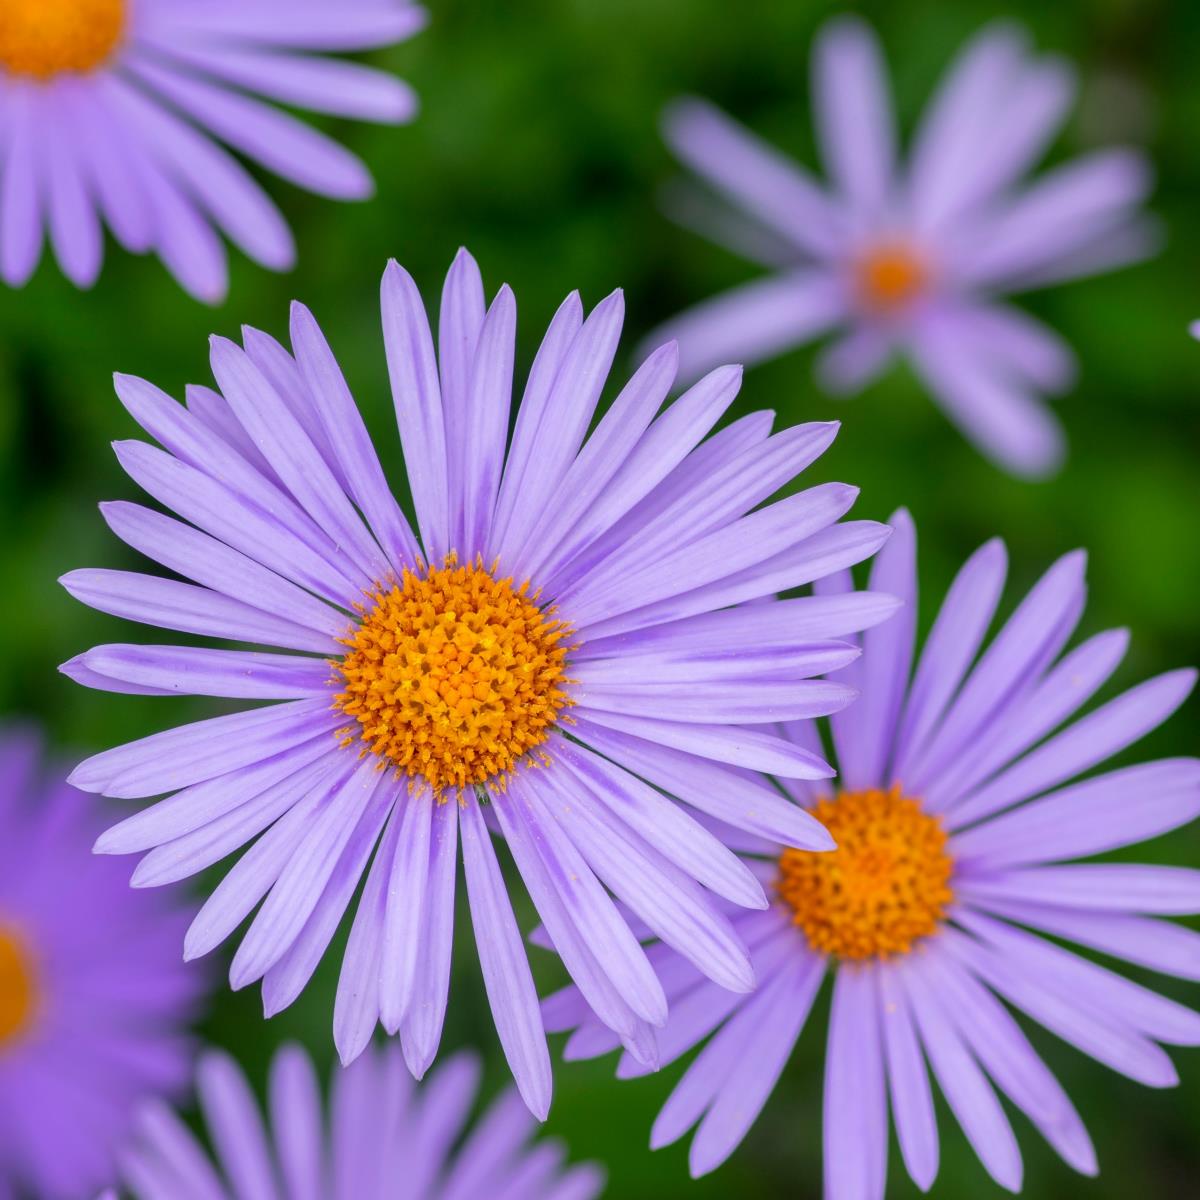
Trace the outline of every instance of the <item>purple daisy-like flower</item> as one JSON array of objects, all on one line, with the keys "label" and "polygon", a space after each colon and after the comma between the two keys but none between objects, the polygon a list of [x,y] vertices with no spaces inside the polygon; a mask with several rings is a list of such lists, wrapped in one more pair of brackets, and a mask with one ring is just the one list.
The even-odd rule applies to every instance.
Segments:
[{"label": "purple daisy-like flower", "polygon": [[385,46],[409,37],[425,24],[425,10],[404,0],[165,0],[5,0],[0,44],[0,277],[17,287],[33,275],[47,235],[63,271],[77,286],[90,287],[100,273],[104,224],[127,251],[155,252],[187,292],[206,302],[219,302],[228,288],[226,256],[218,229],[256,261],[273,270],[289,270],[296,254],[290,230],[272,199],[224,146],[309,191],[347,201],[367,197],[374,183],[358,157],[274,104],[392,124],[412,119],[417,101],[406,84],[380,71],[322,55]]},{"label": "purple daisy-like flower", "polygon": [[[1174,671],[1139,685],[1081,717],[1075,716],[1117,668],[1129,641],[1124,630],[1105,631],[1062,653],[1084,609],[1084,556],[1070,553],[1050,568],[985,647],[1007,571],[1003,543],[988,542],[965,564],[947,595],[915,668],[915,537],[908,515],[899,513],[893,537],[874,563],[871,582],[910,601],[900,616],[866,634],[863,657],[844,672],[863,688],[863,700],[830,722],[842,789],[781,779],[782,786],[824,822],[839,844],[826,856],[727,831],[774,895],[769,911],[731,916],[751,952],[760,987],[749,997],[720,989],[661,943],[648,948],[672,1006],[658,1043],[664,1064],[705,1042],[654,1123],[652,1145],[670,1144],[698,1124],[689,1152],[694,1175],[712,1171],[736,1148],[762,1110],[795,1045],[826,973],[834,979],[826,1062],[824,1111],[825,1193],[831,1200],[871,1200],[885,1195],[889,1107],[908,1175],[926,1190],[938,1172],[938,1137],[928,1067],[985,1168],[1001,1186],[1018,1191],[1023,1173],[1019,1148],[995,1088],[1023,1112],[1069,1165],[1089,1175],[1097,1170],[1093,1147],[1075,1108],[1012,1017],[1013,1007],[1104,1065],[1154,1088],[1178,1081],[1160,1044],[1200,1045],[1200,1015],[1058,944],[1067,941],[1169,975],[1200,980],[1200,935],[1160,917],[1200,912],[1200,872],[1177,867],[1071,861],[1160,835],[1200,815],[1200,760],[1164,759],[1077,778],[1163,723],[1193,689],[1195,671]],[[546,1001],[548,1027],[575,1030],[567,1057],[593,1057],[615,1046],[577,991],[569,988]],[[788,727],[798,745],[821,752],[811,724]],[[617,1074],[642,1075],[648,1067],[626,1056]]]},{"label": "purple daisy-like flower", "polygon": [[197,1074],[200,1105],[215,1153],[211,1158],[180,1118],[164,1103],[149,1104],[140,1115],[138,1132],[121,1161],[121,1178],[138,1200],[178,1200],[182,1196],[219,1200],[383,1200],[402,1195],[411,1200],[590,1200],[603,1191],[604,1173],[593,1163],[565,1166],[565,1147],[548,1138],[529,1145],[534,1123],[513,1090],[501,1094],[470,1130],[466,1121],[478,1088],[480,1069],[476,1057],[462,1053],[438,1068],[423,1085],[414,1086],[395,1047],[369,1052],[332,1078],[327,1122],[316,1073],[308,1053],[291,1044],[277,1051],[270,1072],[266,1124],[241,1068],[223,1052],[206,1053]]},{"label": "purple daisy-like flower", "polygon": [[94,648],[62,668],[85,686],[159,696],[184,693],[279,702],[183,727],[95,756],[71,776],[82,789],[130,799],[175,793],[113,829],[97,845],[103,853],[149,852],[133,876],[140,887],[185,878],[253,842],[200,912],[185,942],[189,959],[215,948],[261,904],[231,965],[235,988],[262,979],[267,1014],[289,1005],[308,982],[365,873],[336,999],[334,1037],[345,1062],[360,1054],[378,1021],[399,1036],[418,1077],[436,1055],[447,1000],[458,845],[487,992],[505,1051],[526,1101],[542,1117],[550,1104],[551,1070],[535,988],[490,834],[500,832],[570,974],[633,1053],[654,1061],[654,1029],[666,1020],[666,994],[610,895],[611,891],[710,978],[746,992],[755,984],[748,956],[716,898],[760,909],[768,903],[756,876],[694,818],[701,812],[792,845],[828,849],[829,835],[800,807],[742,773],[747,768],[805,780],[832,774],[825,761],[770,728],[843,708],[855,690],[819,677],[859,656],[845,636],[890,616],[898,602],[873,593],[772,599],[874,554],[889,532],[876,522],[843,521],[857,489],[826,483],[762,506],[831,444],[835,424],[808,424],[770,435],[771,414],[754,413],[707,437],[738,392],[739,369],[716,370],[659,414],[676,377],[673,345],[652,354],[586,438],[616,350],[624,310],[616,292],[585,317],[577,294],[560,306],[535,359],[508,444],[516,308],[507,286],[487,306],[476,262],[462,251],[445,280],[437,352],[415,283],[393,262],[382,280],[383,335],[419,535],[399,508],[335,358],[308,309],[293,306],[290,350],[252,329],[241,346],[214,338],[211,363],[220,389],[190,388],[185,408],[144,381],[119,376],[116,390],[133,416],[165,449],[128,441],[115,448],[130,476],[183,521],[127,502],[102,507],[110,527],[131,546],[192,582],[103,570],[72,572],[63,582],[83,602],[135,621],[287,651],[120,645]]},{"label": "purple daisy-like flower", "polygon": [[185,1029],[198,1004],[203,974],[185,968],[175,950],[187,919],[169,897],[131,894],[124,869],[89,854],[98,826],[88,800],[65,783],[44,777],[37,735],[10,727],[0,735],[0,1196],[31,1194],[46,1200],[77,1200],[112,1179],[116,1155],[143,1101],[181,1089],[189,1079],[191,1048]]},{"label": "purple daisy-like flower", "polygon": [[677,338],[685,377],[725,360],[754,363],[836,329],[836,338],[818,361],[817,376],[829,392],[850,395],[867,385],[901,352],[948,415],[983,452],[1016,474],[1037,476],[1056,468],[1064,452],[1061,428],[1040,397],[1067,389],[1076,371],[1071,351],[1053,331],[999,298],[1009,294],[1103,271],[1146,256],[1156,244],[1155,230],[1137,209],[1150,187],[1144,156],[1127,148],[1097,151],[1057,167],[1029,184],[1022,181],[1061,125],[1074,93],[1071,70],[1055,58],[1032,59],[1018,29],[997,25],[977,35],[956,61],[919,129],[906,164],[900,162],[883,61],[872,31],[857,18],[840,17],[827,24],[815,42],[812,98],[818,142],[830,181],[827,187],[705,101],[681,100],[665,116],[665,136],[676,153],[728,203],[717,206],[698,195],[683,194],[674,208],[678,219],[772,270],[771,276],[699,305],[664,325],[654,339]]}]

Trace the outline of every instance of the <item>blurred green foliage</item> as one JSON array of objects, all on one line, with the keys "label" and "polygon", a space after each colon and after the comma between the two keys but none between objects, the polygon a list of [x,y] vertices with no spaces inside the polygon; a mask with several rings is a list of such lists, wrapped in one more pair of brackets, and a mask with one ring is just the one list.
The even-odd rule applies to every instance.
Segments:
[{"label": "blurred green foliage", "polygon": [[[502,5],[435,0],[431,30],[376,60],[415,82],[424,103],[419,122],[401,130],[329,123],[371,165],[380,186],[371,202],[349,208],[270,184],[296,230],[302,260],[292,276],[272,276],[235,255],[230,300],[213,312],[185,297],[156,263],[111,251],[99,286],[79,294],[46,263],[27,289],[0,292],[0,661],[0,706],[43,718],[60,753],[72,757],[217,710],[213,703],[103,696],[56,676],[56,664],[95,642],[156,637],[75,605],[54,583],[68,568],[136,564],[101,524],[96,501],[134,495],[105,444],[136,433],[109,386],[114,369],[143,375],[179,396],[186,381],[207,382],[206,335],[251,323],[283,336],[289,299],[302,297],[323,324],[374,430],[394,479],[402,478],[379,333],[377,282],[388,255],[406,263],[433,304],[456,246],[465,242],[479,259],[490,291],[507,279],[518,295],[522,367],[563,294],[577,286],[589,304],[622,285],[629,305],[627,346],[678,308],[751,275],[751,268],[666,222],[654,196],[675,171],[657,135],[657,113],[681,91],[706,94],[789,150],[811,161],[806,65],[813,31],[838,6],[814,0],[514,0]],[[988,19],[1007,15],[1028,24],[1037,45],[1075,60],[1084,83],[1081,103],[1054,156],[1113,139],[1146,142],[1160,172],[1154,206],[1170,231],[1167,252],[1147,265],[1031,298],[1029,306],[1066,336],[1081,357],[1079,386],[1059,403],[1072,451],[1060,477],[1038,486],[1012,480],[977,457],[901,369],[844,407],[814,389],[810,352],[797,352],[749,373],[735,413],[771,406],[783,423],[840,416],[844,431],[813,475],[861,485],[859,515],[884,519],[900,503],[913,510],[920,534],[923,625],[960,560],[987,536],[1002,534],[1012,552],[1010,602],[1063,550],[1088,547],[1093,598],[1081,631],[1131,626],[1134,646],[1113,687],[1199,658],[1200,539],[1195,535],[1200,491],[1200,348],[1184,331],[1199,311],[1200,7],[1187,0],[1011,0],[893,0],[859,6],[883,34],[906,130],[958,45]],[[647,1150],[649,1125],[681,1068],[635,1083],[613,1083],[611,1062],[559,1065],[549,1130],[568,1139],[573,1155],[605,1161],[614,1197],[819,1197],[824,1013],[820,1006],[766,1112],[733,1160],[709,1179],[687,1183],[685,1149]],[[1074,1177],[1019,1115],[1028,1197],[1183,1197],[1197,1194],[1200,1053],[1176,1052],[1182,1087],[1149,1093],[1038,1033],[1035,1037],[1092,1129],[1103,1171],[1095,1183]],[[273,1045],[297,1037],[327,1063],[338,947],[295,1008],[264,1025],[257,995],[219,992],[205,1035],[237,1052],[260,1083]],[[477,1045],[487,1058],[490,1091],[505,1080],[466,924],[462,924],[444,1049]],[[943,1163],[935,1194],[950,1197],[998,1195],[942,1106]],[[1186,753],[1195,747],[1195,702],[1136,753]],[[1164,861],[1200,861],[1200,833],[1185,831],[1137,853]],[[915,1197],[893,1146],[889,1196]],[[549,955],[533,952],[546,988],[561,980]],[[1168,982],[1162,988],[1186,1000],[1195,989]]]}]

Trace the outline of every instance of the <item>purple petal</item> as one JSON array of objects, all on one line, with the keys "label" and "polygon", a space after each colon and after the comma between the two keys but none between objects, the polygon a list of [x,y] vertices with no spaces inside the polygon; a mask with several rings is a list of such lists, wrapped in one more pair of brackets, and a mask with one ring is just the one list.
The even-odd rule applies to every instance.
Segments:
[{"label": "purple petal", "polygon": [[887,1107],[880,1021],[870,969],[844,965],[836,971],[826,1058],[824,1098],[824,1156],[825,1192],[829,1200],[883,1200],[887,1170]]},{"label": "purple petal", "polygon": [[861,218],[877,217],[886,204],[894,170],[895,147],[894,121],[887,89],[886,71],[876,38],[865,22],[845,15],[828,21],[821,29],[813,46],[813,106],[822,156],[832,180]]},{"label": "purple petal", "polygon": [[256,1100],[243,1074],[232,1058],[220,1052],[210,1051],[201,1060],[197,1069],[197,1090],[207,1126],[225,1174],[238,1196],[250,1200],[279,1200],[267,1135]]},{"label": "purple petal", "polygon": [[280,1048],[271,1064],[269,1083],[270,1112],[281,1182],[288,1200],[321,1200],[321,1180],[325,1177],[323,1116],[319,1084],[310,1058],[299,1046],[289,1043]]},{"label": "purple petal", "polygon": [[760,1113],[783,1070],[798,1039],[824,975],[824,964],[814,956],[787,965],[772,978],[746,1006],[746,1011],[754,1016],[753,1024],[742,1044],[740,1057],[731,1069],[698,1127],[689,1152],[689,1168],[694,1179],[713,1171],[737,1148]]},{"label": "purple petal", "polygon": [[331,139],[285,113],[235,91],[196,78],[146,57],[138,56],[126,60],[129,71],[142,84],[251,159],[276,174],[308,190],[337,199],[354,200],[369,198],[374,189],[369,172],[357,157]]},{"label": "purple petal", "polygon": [[455,882],[457,858],[458,800],[453,796],[434,808],[427,890],[423,906],[424,920],[421,932],[422,969],[418,971],[408,1011],[400,1031],[404,1056],[410,1070],[418,1080],[424,1075],[436,1053],[442,1032],[448,997],[454,928]]},{"label": "purple petal", "polygon": [[803,809],[791,803],[756,776],[737,773],[681,751],[582,721],[576,731],[583,743],[697,809],[739,829],[743,829],[776,843],[814,850],[831,850],[833,843],[825,829]]},{"label": "purple petal", "polygon": [[385,271],[381,287],[383,333],[391,387],[421,542],[432,562],[441,558],[450,550],[446,442],[443,412],[432,335],[421,297],[411,276],[393,260]]},{"label": "purple petal", "polygon": [[845,319],[850,309],[842,281],[825,268],[807,268],[761,278],[698,304],[653,330],[646,342],[654,347],[668,341],[678,342],[680,379],[693,381],[716,367],[732,363],[751,366],[807,343]]},{"label": "purple petal", "polygon": [[329,709],[327,699],[294,701],[210,719],[159,733],[96,755],[77,766],[69,781],[79,789],[124,798],[138,798],[171,791],[242,768],[308,740],[324,728],[332,732],[341,717]]},{"label": "purple petal", "polygon": [[955,836],[950,848],[956,862],[976,860],[981,870],[1029,865],[1097,854],[1156,836],[1200,816],[1200,759],[1169,759],[1117,770],[1050,794]]},{"label": "purple petal", "polygon": [[899,1145],[909,1175],[922,1191],[928,1191],[937,1175],[939,1163],[939,1139],[928,1072],[905,991],[893,971],[884,965],[874,971],[890,1097]]},{"label": "purple petal", "polygon": [[327,661],[311,657],[194,647],[150,646],[115,644],[95,647],[82,656],[83,666],[97,675],[152,690],[157,694],[199,695],[247,699],[283,700],[330,696],[330,668]]},{"label": "purple petal", "polygon": [[971,348],[962,313],[949,308],[930,315],[915,328],[908,347],[916,371],[951,418],[978,448],[1002,467],[1024,478],[1042,478],[1058,470],[1066,452],[1060,423],[1027,386],[996,369],[985,357]]},{"label": "purple petal", "polygon": [[989,540],[966,561],[951,584],[926,641],[908,696],[897,739],[894,776],[908,781],[913,761],[926,750],[927,739],[932,735],[979,649],[1002,594],[1007,565],[1006,549],[999,539]]},{"label": "purple petal", "polygon": [[486,988],[500,1040],[522,1097],[535,1117],[544,1121],[550,1105],[552,1085],[551,1068],[535,987],[508,896],[477,800],[472,799],[460,808],[460,825],[466,881],[475,936]]},{"label": "purple petal", "polygon": [[395,820],[400,826],[386,890],[387,894],[380,983],[380,1016],[385,1029],[394,1034],[399,1028],[410,1006],[416,981],[424,920],[424,898],[427,891],[432,827],[432,811],[437,803],[431,796],[401,795]]},{"label": "purple petal", "polygon": [[816,182],[796,164],[709,103],[695,98],[674,102],[663,115],[663,137],[682,160],[708,182],[757,219],[781,233],[802,250],[821,257],[836,249],[839,213]]},{"label": "purple petal", "polygon": [[919,960],[909,960],[900,976],[926,1052],[939,1084],[955,1116],[983,1165],[999,1185],[1014,1193],[1020,1190],[1023,1170],[1020,1151],[1008,1120],[984,1074],[965,1043],[939,992],[932,987]]}]

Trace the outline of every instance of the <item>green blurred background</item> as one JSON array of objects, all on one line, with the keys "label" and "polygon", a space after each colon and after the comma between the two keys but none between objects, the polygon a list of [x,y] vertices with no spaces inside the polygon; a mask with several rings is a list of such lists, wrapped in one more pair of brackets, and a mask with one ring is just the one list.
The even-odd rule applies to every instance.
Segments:
[{"label": "green blurred background", "polygon": [[[522,368],[563,294],[578,287],[589,305],[620,285],[628,298],[627,346],[680,307],[751,275],[753,269],[666,222],[654,197],[675,172],[657,135],[656,114],[680,91],[706,94],[807,162],[813,156],[805,78],[812,32],[838,5],[797,0],[511,0],[503,5],[435,0],[430,30],[376,60],[415,82],[424,106],[418,122],[403,129],[327,124],[370,163],[380,186],[373,201],[348,208],[269,183],[297,232],[301,263],[292,276],[274,276],[234,255],[230,299],[214,312],[185,297],[157,263],[112,251],[95,291],[79,294],[46,264],[25,290],[0,292],[0,521],[2,708],[43,718],[62,754],[74,757],[218,709],[210,702],[112,697],[79,689],[54,673],[58,663],[97,641],[157,639],[71,602],[54,579],[72,566],[134,566],[134,556],[108,535],[95,509],[97,500],[133,496],[106,443],[136,433],[109,386],[114,369],[144,375],[179,396],[186,381],[207,382],[206,336],[235,335],[243,321],[284,336],[289,299],[303,298],[325,326],[396,479],[401,474],[379,332],[377,285],[386,256],[404,261],[432,302],[456,247],[466,243],[480,261],[489,291],[507,280],[518,294]],[[1081,633],[1128,624],[1134,646],[1109,693],[1162,669],[1199,661],[1200,348],[1184,331],[1200,310],[1200,78],[1200,6],[1186,0],[1011,0],[897,0],[859,7],[882,32],[907,130],[957,46],[989,18],[1011,16],[1029,25],[1037,46],[1075,59],[1084,83],[1080,104],[1052,158],[1112,139],[1147,143],[1160,175],[1153,206],[1169,228],[1168,249],[1153,263],[1030,298],[1029,306],[1074,344],[1082,364],[1078,387],[1059,404],[1072,449],[1064,472],[1038,486],[1010,480],[975,454],[901,369],[845,406],[816,391],[806,350],[750,372],[734,414],[770,406],[783,422],[842,417],[842,436],[812,475],[861,485],[860,517],[884,518],[900,503],[914,511],[921,537],[922,625],[962,557],[988,536],[1002,534],[1012,551],[1010,602],[1062,551],[1088,547],[1092,600]],[[819,1197],[824,1010],[819,1008],[767,1110],[732,1161],[706,1180],[688,1183],[684,1143],[653,1154],[646,1148],[650,1123],[681,1068],[633,1084],[612,1082],[612,1062],[560,1065],[549,1130],[570,1140],[572,1155],[606,1162],[612,1197]],[[1182,1086],[1157,1094],[1123,1080],[1038,1032],[1033,1037],[1079,1106],[1098,1147],[1102,1177],[1086,1182],[1063,1167],[1018,1114],[1029,1197],[1188,1197],[1200,1192],[1200,1053],[1176,1052]],[[339,944],[295,1008],[264,1025],[256,992],[219,994],[203,1032],[238,1053],[260,1084],[273,1046],[296,1037],[327,1063]],[[506,1082],[467,929],[461,926],[444,1050],[475,1045],[486,1055],[489,1092]],[[934,1194],[951,1197],[999,1195],[942,1108],[943,1163]],[[1195,702],[1139,748],[1138,755],[1188,753],[1195,745]],[[1184,832],[1138,850],[1139,857],[1200,864],[1200,832]],[[892,1148],[889,1196],[915,1196]],[[536,950],[535,968],[547,989],[560,982],[557,964]],[[1194,988],[1154,979],[1168,993],[1194,1002]]]}]

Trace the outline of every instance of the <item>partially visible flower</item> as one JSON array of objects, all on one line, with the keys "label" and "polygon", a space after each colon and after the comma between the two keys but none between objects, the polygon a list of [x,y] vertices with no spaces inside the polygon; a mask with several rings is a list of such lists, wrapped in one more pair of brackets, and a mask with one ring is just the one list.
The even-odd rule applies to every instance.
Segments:
[{"label": "partially visible flower", "polygon": [[199,1102],[214,1151],[211,1157],[180,1118],[164,1103],[149,1104],[140,1116],[137,1136],[121,1160],[121,1179],[140,1200],[177,1200],[192,1196],[213,1200],[258,1200],[278,1196],[291,1200],[492,1200],[592,1200],[603,1191],[604,1173],[593,1163],[566,1166],[566,1148],[550,1138],[527,1144],[535,1125],[513,1089],[502,1094],[471,1129],[466,1123],[481,1075],[477,1059],[464,1053],[446,1062],[422,1086],[413,1086],[397,1048],[368,1052],[347,1069],[333,1072],[327,1119],[315,1070],[307,1053],[293,1044],[277,1051],[270,1072],[266,1123],[241,1068],[223,1052],[208,1052],[197,1070]]},{"label": "partially visible flower", "polygon": [[129,892],[126,870],[89,854],[98,826],[91,804],[73,788],[43,774],[39,740],[31,731],[8,728],[0,736],[0,1196],[34,1194],[41,1200],[78,1200],[112,1179],[116,1150],[129,1134],[136,1108],[149,1098],[173,1093],[187,1084],[192,1050],[185,1029],[197,1009],[204,973],[184,967],[176,948],[187,922],[169,895],[150,896]]},{"label": "partially visible flower", "polygon": [[417,109],[411,89],[389,74],[320,54],[381,47],[406,39],[425,25],[425,11],[410,0],[119,0],[3,0],[0,46],[0,276],[13,287],[23,284],[35,270],[47,235],[63,271],[77,286],[91,287],[101,269],[104,224],[129,252],[155,252],[187,292],[207,302],[219,302],[227,288],[226,255],[218,229],[256,261],[273,270],[288,270],[296,257],[291,231],[272,200],[225,146],[302,188],[338,199],[363,199],[374,189],[363,162],[334,141],[275,106],[279,104],[388,124],[408,121]]},{"label": "partially visible flower", "polygon": [[214,338],[211,363],[221,391],[190,388],[186,409],[145,381],[119,376],[116,390],[132,415],[166,449],[125,441],[116,450],[130,476],[183,521],[130,503],[104,505],[105,518],[126,543],[193,583],[135,573],[79,570],[63,582],[84,603],[146,624],[281,649],[283,653],[187,646],[101,645],[62,668],[86,687],[159,696],[187,693],[275,703],[165,732],[85,761],[71,778],[85,790],[132,799],[175,793],[107,833],[97,847],[106,854],[150,851],[133,876],[140,887],[191,876],[252,842],[202,909],[185,942],[189,959],[213,950],[258,908],[231,966],[233,987],[261,981],[268,1014],[288,1006],[307,984],[365,875],[337,992],[333,1034],[345,1062],[358,1055],[381,1020],[419,1077],[437,1054],[447,999],[459,846],[483,976],[504,1049],[531,1110],[546,1115],[552,1076],[536,992],[491,835],[501,834],[567,968],[619,1036],[649,1062],[667,999],[609,891],[711,977],[743,991],[754,987],[748,956],[714,898],[758,908],[768,903],[755,876],[694,818],[705,812],[793,845],[829,849],[829,836],[810,816],[740,768],[804,779],[828,777],[828,764],[774,732],[775,721],[824,715],[852,701],[854,689],[820,677],[859,655],[842,637],[887,618],[897,601],[868,593],[774,600],[876,552],[889,530],[873,522],[843,521],[857,489],[826,483],[766,504],[829,446],[837,427],[810,423],[770,436],[771,414],[754,413],[707,437],[738,392],[740,371],[719,369],[660,412],[675,382],[675,347],[653,353],[587,436],[617,348],[624,308],[616,292],[585,317],[577,294],[564,301],[535,358],[509,443],[516,304],[507,286],[487,305],[477,264],[462,251],[445,280],[436,353],[425,309],[413,280],[393,262],[382,281],[384,340],[420,540],[396,502],[334,355],[308,309],[293,307],[290,352],[262,332],[245,330],[245,348]]},{"label": "partially visible flower", "polygon": [[[1029,1119],[1067,1163],[1087,1175],[1098,1169],[1092,1143],[1070,1100],[1016,1023],[1008,1005],[1107,1066],[1152,1088],[1176,1084],[1175,1068],[1159,1045],[1200,1045],[1200,1015],[1059,944],[1064,941],[1185,980],[1200,980],[1200,934],[1159,918],[1200,912],[1200,872],[1183,867],[1070,861],[1124,847],[1178,827],[1200,815],[1200,760],[1176,757],[1084,775],[1164,722],[1191,692],[1196,672],[1182,669],[1142,683],[1081,717],[1074,717],[1117,668],[1128,643],[1126,630],[1105,631],[1063,654],[1084,609],[1083,556],[1070,553],[1047,571],[985,648],[985,636],[1001,596],[1006,570],[1004,546],[990,541],[965,564],[945,599],[914,669],[916,577],[914,529],[901,512],[892,539],[875,561],[871,582],[909,600],[901,615],[866,634],[863,657],[848,670],[865,693],[852,712],[831,718],[840,787],[780,782],[830,828],[839,849],[825,856],[730,832],[774,897],[769,912],[732,915],[751,952],[761,985],[750,998],[721,990],[660,943],[648,948],[671,1000],[671,1016],[658,1041],[664,1064],[708,1039],[663,1108],[651,1133],[654,1147],[672,1143],[698,1124],[688,1156],[693,1174],[711,1172],[736,1148],[762,1110],[796,1043],[826,973],[834,978],[824,1097],[825,1194],[831,1200],[882,1200],[886,1186],[889,1107],[907,1173],[925,1191],[938,1173],[939,1141],[928,1068],[983,1165],[1001,1186],[1020,1190],[1022,1158],[996,1089]],[[545,1002],[550,1028],[579,1027],[567,1045],[567,1057],[595,1057],[615,1044],[570,989]],[[811,724],[792,728],[799,745],[821,752]],[[617,1074],[642,1075],[647,1067],[625,1056]]]},{"label": "partially visible flower", "polygon": [[1075,91],[1070,68],[1054,58],[1032,59],[1018,30],[1002,25],[985,30],[961,53],[919,129],[907,164],[900,162],[883,61],[871,30],[855,17],[831,20],[817,38],[813,62],[813,103],[819,147],[831,182],[826,187],[705,101],[685,99],[667,111],[664,134],[676,153],[732,207],[685,192],[675,207],[677,218],[772,270],[769,277],[697,306],[664,325],[650,340],[679,339],[683,375],[695,376],[721,361],[758,362],[835,329],[838,335],[817,363],[819,379],[831,393],[854,394],[882,372],[896,352],[903,353],[950,418],[990,457],[1016,474],[1037,476],[1055,469],[1064,452],[1061,428],[1040,397],[1069,388],[1076,370],[1070,349],[1050,330],[999,297],[1110,269],[1148,255],[1157,243],[1155,230],[1137,209],[1150,187],[1144,155],[1124,148],[1095,152],[1055,168],[1029,184],[1022,180],[1061,126]]}]

